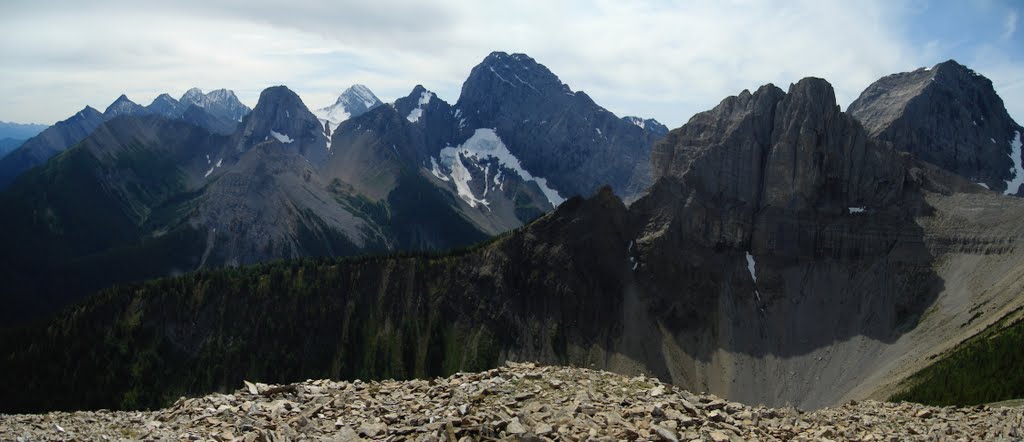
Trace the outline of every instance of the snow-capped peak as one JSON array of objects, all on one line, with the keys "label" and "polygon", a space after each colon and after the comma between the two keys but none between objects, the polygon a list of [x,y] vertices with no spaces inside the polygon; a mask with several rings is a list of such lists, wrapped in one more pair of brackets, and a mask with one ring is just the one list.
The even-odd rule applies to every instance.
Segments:
[{"label": "snow-capped peak", "polygon": [[336,127],[340,123],[346,120],[363,114],[383,104],[372,92],[370,89],[363,85],[356,84],[343,91],[333,105],[312,111],[322,122],[330,122],[332,127]]},{"label": "snow-capped peak", "polygon": [[381,104],[380,100],[374,95],[370,89],[363,85],[359,84],[355,84],[342,93],[336,104],[342,102],[343,99],[350,98],[356,98],[362,101],[365,107],[369,109],[378,105]]}]

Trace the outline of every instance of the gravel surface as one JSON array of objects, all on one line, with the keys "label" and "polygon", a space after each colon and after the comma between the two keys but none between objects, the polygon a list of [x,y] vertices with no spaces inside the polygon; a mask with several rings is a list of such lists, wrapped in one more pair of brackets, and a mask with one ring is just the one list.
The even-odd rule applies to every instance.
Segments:
[{"label": "gravel surface", "polygon": [[709,395],[692,394],[648,377],[631,377],[580,368],[539,366],[529,363],[510,363],[504,367],[479,373],[457,374],[445,379],[375,382],[318,380],[286,385],[247,383],[232,394],[214,394],[199,398],[181,399],[168,408],[151,412],[127,411],[58,412],[36,415],[0,415],[0,440],[193,440],[238,441],[324,440],[453,441],[509,440],[654,440],[671,441],[820,440],[898,441],[911,440],[1021,440],[1024,436],[1024,410],[1019,408],[939,407],[869,401],[805,412],[792,408],[751,407]]}]

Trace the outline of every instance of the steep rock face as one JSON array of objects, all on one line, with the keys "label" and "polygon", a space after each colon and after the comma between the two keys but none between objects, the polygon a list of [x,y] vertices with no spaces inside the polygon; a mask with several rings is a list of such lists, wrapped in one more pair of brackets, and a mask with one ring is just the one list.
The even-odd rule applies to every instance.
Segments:
[{"label": "steep rock face", "polygon": [[[815,407],[838,401],[855,391],[870,390],[893,361],[926,351],[927,346],[907,347],[929,333],[947,337],[963,331],[936,332],[935,323],[963,317],[961,312],[946,312],[946,320],[923,315],[942,297],[960,299],[967,294],[960,285],[947,282],[948,272],[938,265],[948,253],[1007,254],[1019,237],[1020,223],[1011,223],[992,237],[975,237],[989,228],[973,225],[974,235],[929,221],[941,217],[934,205],[954,192],[984,192],[980,187],[893,150],[889,144],[871,139],[856,120],[837,109],[831,87],[821,79],[804,79],[784,93],[771,85],[727,99],[714,109],[697,115],[655,147],[651,165],[660,180],[650,194],[630,207],[637,232],[638,287],[657,311],[671,312],[658,329],[645,332],[671,350],[648,352],[642,359],[676,381],[746,402],[794,403]],[[988,273],[971,263],[961,271]],[[998,303],[1013,303],[1003,296]]]},{"label": "steep rock face", "polygon": [[909,152],[920,158],[992,189],[1017,195],[1019,186],[1024,180],[1024,172],[1021,168],[1021,151],[1013,148],[1015,137],[1024,129],[1009,116],[1000,98],[996,93],[990,80],[950,59],[931,68],[889,75],[870,85],[850,106],[848,112],[863,124],[871,137],[892,142],[898,150]]},{"label": "steep rock face", "polygon": [[195,105],[190,105],[183,110],[179,116],[180,120],[206,129],[216,134],[225,135],[230,135],[234,133],[239,123],[235,121],[220,117],[210,113],[205,109]]},{"label": "steep rock face", "polygon": [[[756,214],[785,213],[789,216],[818,215],[836,217],[849,213],[851,207],[883,210],[903,198],[906,161],[890,148],[868,139],[858,123],[839,111],[830,85],[822,80],[806,79],[793,85],[788,94],[772,85],[765,86],[752,94],[746,91],[737,96],[729,97],[713,110],[697,114],[683,127],[672,132],[653,149],[652,162],[655,176],[684,181],[688,191],[699,197],[691,207],[702,212],[694,236],[706,245],[723,244],[741,248],[750,242]],[[708,211],[700,207],[713,200],[716,206]]]},{"label": "steep rock face", "polygon": [[197,267],[219,267],[225,265],[251,264],[275,259],[314,256],[343,256],[386,251],[387,239],[368,227],[366,221],[356,217],[346,206],[337,203],[328,190],[328,183],[322,182],[313,165],[298,153],[268,142],[254,146],[232,164],[215,168],[216,174],[204,189],[189,224],[209,232],[207,247]]},{"label": "steep rock face", "polygon": [[49,158],[79,142],[104,122],[103,114],[96,110],[87,106],[72,117],[57,123],[27,141],[12,153],[0,160],[0,188],[5,188],[16,178],[24,172],[43,163]]},{"label": "steep rock face", "polygon": [[651,145],[659,138],[657,125],[647,128],[621,119],[598,105],[583,92],[574,92],[547,68],[526,55],[494,52],[473,69],[463,86],[459,100],[455,107],[461,125],[470,129],[493,128],[530,173],[546,179],[562,198],[590,194],[603,185],[610,185],[629,200],[643,192],[651,182],[647,165]]}]

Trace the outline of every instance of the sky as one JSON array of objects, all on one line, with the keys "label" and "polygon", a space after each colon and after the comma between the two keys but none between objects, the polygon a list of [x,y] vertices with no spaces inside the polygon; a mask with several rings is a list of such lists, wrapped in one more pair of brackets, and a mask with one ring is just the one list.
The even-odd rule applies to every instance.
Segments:
[{"label": "sky", "polygon": [[581,90],[615,114],[653,117],[673,128],[682,125],[695,113],[712,108],[725,97],[771,82],[783,88],[807,76],[822,77],[831,82],[844,109],[870,83],[885,75],[955,59],[991,79],[1012,117],[1024,124],[1024,30],[1019,30],[1024,1],[830,0],[630,0],[518,0],[514,2],[467,0],[398,1],[296,0],[178,0],[158,3],[133,0],[2,0],[0,10],[0,120],[50,124],[69,117],[88,104],[101,111],[122,93],[143,106],[165,91],[178,98],[190,87],[233,89],[245,104],[255,106],[261,89],[283,83],[298,93],[310,109],[328,106],[348,85],[365,84],[386,102],[406,95],[419,83],[453,104],[470,70],[492,51],[523,52],[545,65],[574,90]]}]

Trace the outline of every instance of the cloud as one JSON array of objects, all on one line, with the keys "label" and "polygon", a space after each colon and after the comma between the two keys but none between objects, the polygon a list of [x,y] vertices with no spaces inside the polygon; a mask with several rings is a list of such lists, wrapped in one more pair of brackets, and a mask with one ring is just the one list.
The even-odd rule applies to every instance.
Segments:
[{"label": "cloud", "polygon": [[492,51],[525,52],[547,66],[575,90],[582,90],[617,114],[655,117],[676,128],[693,114],[711,107],[727,96],[771,82],[783,87],[806,76],[821,76],[834,84],[840,103],[849,104],[863,88],[882,75],[931,64],[951,56],[938,53],[943,45],[915,45],[905,36],[910,6],[884,0],[846,1],[646,0],[628,2],[605,0],[522,0],[514,3],[440,0],[430,2],[294,0],[185,0],[147,4],[124,0],[56,1],[40,6],[35,2],[4,3],[0,21],[6,36],[0,43],[0,120],[52,122],[72,114],[87,103],[102,108],[123,92],[144,104],[163,91],[179,95],[192,86],[233,89],[251,106],[265,86],[284,84],[299,92],[311,109],[331,104],[338,93],[353,83],[366,84],[386,101],[405,95],[418,83],[454,103],[470,69]]},{"label": "cloud", "polygon": [[1007,16],[1002,37],[1003,40],[1009,40],[1013,36],[1015,32],[1017,27],[1018,15],[1016,11],[1011,11]]}]

